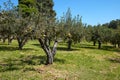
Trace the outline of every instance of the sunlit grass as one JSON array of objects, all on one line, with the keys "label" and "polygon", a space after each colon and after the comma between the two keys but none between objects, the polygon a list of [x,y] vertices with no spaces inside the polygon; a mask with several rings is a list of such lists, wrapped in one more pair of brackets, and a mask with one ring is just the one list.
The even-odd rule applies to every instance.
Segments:
[{"label": "sunlit grass", "polygon": [[83,42],[79,44],[72,45],[72,50],[68,51],[67,48],[67,44],[59,43],[57,53],[55,57],[54,64],[52,65],[45,65],[45,63],[46,57],[44,52],[40,47],[39,43],[36,41],[29,41],[24,47],[22,51],[19,51],[17,46],[17,42],[16,41],[12,41],[14,42],[10,45],[7,45],[7,43],[4,43],[4,44],[0,42],[0,80],[120,80],[120,49],[111,47],[113,46],[107,45],[106,47],[105,43],[100,50],[96,48],[98,47],[96,46],[92,46],[92,44],[91,43]]}]

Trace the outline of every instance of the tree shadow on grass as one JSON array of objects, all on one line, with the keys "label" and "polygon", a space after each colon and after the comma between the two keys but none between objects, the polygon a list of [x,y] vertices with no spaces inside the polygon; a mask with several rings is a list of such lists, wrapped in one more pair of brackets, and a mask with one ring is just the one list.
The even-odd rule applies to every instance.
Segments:
[{"label": "tree shadow on grass", "polygon": [[[14,51],[19,50],[18,47],[8,46],[0,46],[0,51]],[[24,48],[20,51],[26,51],[33,50],[33,48]]]},{"label": "tree shadow on grass", "polygon": [[112,46],[107,46],[103,45],[102,44],[101,49],[98,49],[98,45],[95,46],[86,44],[81,44],[79,48],[94,49],[102,50],[109,51],[111,51],[120,53],[120,49],[119,48],[115,48]]},{"label": "tree shadow on grass", "polygon": [[57,50],[64,51],[76,51],[80,49],[74,48],[69,49],[66,47],[57,47]]},{"label": "tree shadow on grass", "polygon": [[92,49],[97,49],[97,47],[89,44],[82,44],[74,46],[75,48],[79,48]]},{"label": "tree shadow on grass", "polygon": [[116,48],[112,46],[102,46],[102,50],[112,51],[115,52],[119,52],[120,55],[120,48]]},{"label": "tree shadow on grass", "polygon": [[[30,65],[35,65],[46,64],[46,56],[40,56],[42,55],[39,56],[33,55],[29,55],[21,59],[22,63],[24,63]],[[54,63],[55,62],[63,63],[64,65],[65,61],[64,59],[60,59],[55,57],[54,59]]]},{"label": "tree shadow on grass", "polygon": [[83,46],[79,48],[81,48],[92,49],[99,49],[94,46],[85,46],[83,47]]},{"label": "tree shadow on grass", "polygon": [[13,51],[19,49],[17,47],[7,46],[0,46],[0,51]]},{"label": "tree shadow on grass", "polygon": [[[10,58],[5,58],[2,62],[2,64],[0,61],[0,72],[12,71],[16,70],[31,71],[31,70],[34,71],[36,70],[31,66],[34,66],[44,64],[45,66],[46,60],[46,56],[36,55],[29,55],[27,56],[20,56],[20,57],[16,59]],[[66,63],[65,62],[65,60],[63,59],[55,58],[54,61],[55,62],[53,63],[58,62],[62,64]],[[25,67],[28,66],[30,67]]]},{"label": "tree shadow on grass", "polygon": [[[97,49],[98,51],[98,46],[99,45],[94,46],[89,44],[82,44],[78,45],[72,45],[72,48],[70,49],[71,50],[67,49],[67,45],[66,47],[57,47],[57,50],[63,51],[75,51],[80,50],[77,48],[81,48],[92,49]],[[102,45],[101,49],[99,49],[100,50],[103,50],[116,52],[120,52],[120,49],[116,48],[115,48],[112,46],[104,46]],[[31,44],[38,47],[41,47],[40,44]],[[61,45],[62,45],[62,44],[61,43]]]},{"label": "tree shadow on grass", "polygon": [[31,44],[38,47],[41,47],[40,44]]},{"label": "tree shadow on grass", "polygon": [[107,60],[113,63],[120,63],[120,58],[108,58]]}]

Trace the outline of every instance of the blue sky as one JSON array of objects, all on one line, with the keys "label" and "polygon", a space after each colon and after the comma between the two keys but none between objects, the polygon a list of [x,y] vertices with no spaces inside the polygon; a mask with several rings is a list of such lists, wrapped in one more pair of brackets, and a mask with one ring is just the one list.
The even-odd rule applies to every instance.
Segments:
[{"label": "blue sky", "polygon": [[[63,12],[66,12],[68,8],[71,8],[72,15],[74,16],[78,14],[83,17],[82,18],[83,23],[91,24],[92,25],[96,25],[100,23],[101,24],[108,22],[115,19],[120,19],[120,0],[53,0],[54,2],[54,10],[56,11],[57,15],[57,17],[59,17],[63,15]],[[16,5],[18,3],[17,0],[12,0],[12,3],[13,1]],[[0,0],[0,4],[2,4],[3,1],[7,1],[5,0]]]},{"label": "blue sky", "polygon": [[[18,4],[18,0],[10,0],[15,4],[13,5],[17,5]],[[0,0],[0,5],[1,5],[5,2],[9,0]]]},{"label": "blue sky", "polygon": [[74,16],[78,14],[82,16],[82,19],[83,23],[91,24],[92,25],[96,25],[100,23],[101,24],[108,22],[114,19],[120,19],[120,0],[54,0],[54,5],[55,3],[54,9],[56,10],[57,14],[58,17],[62,15],[64,11],[65,13],[69,7],[70,8],[71,8],[72,15]]}]

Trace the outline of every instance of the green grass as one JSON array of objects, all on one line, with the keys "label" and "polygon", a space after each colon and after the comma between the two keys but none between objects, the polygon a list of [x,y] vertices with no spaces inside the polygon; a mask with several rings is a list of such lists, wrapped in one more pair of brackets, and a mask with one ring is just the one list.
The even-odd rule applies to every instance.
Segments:
[{"label": "green grass", "polygon": [[3,44],[4,43],[0,43],[0,80],[120,80],[120,49],[116,48],[113,48],[113,47],[109,45],[107,46],[104,44],[100,50],[96,48],[98,47],[96,46],[92,46],[92,44],[90,43],[83,42],[80,44],[72,45],[72,50],[70,51],[68,51],[65,43],[59,43],[57,53],[55,57],[54,64],[52,65],[44,65],[45,63],[46,57],[44,52],[40,47],[38,42],[36,41],[30,41],[25,45],[23,50],[21,51],[20,52],[17,48],[17,43],[16,41],[12,41],[14,42],[10,45],[7,45],[7,43]]}]

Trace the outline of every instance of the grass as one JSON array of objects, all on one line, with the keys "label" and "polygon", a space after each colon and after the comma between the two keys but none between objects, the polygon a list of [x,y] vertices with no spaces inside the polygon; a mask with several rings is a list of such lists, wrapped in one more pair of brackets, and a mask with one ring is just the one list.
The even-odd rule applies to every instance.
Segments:
[{"label": "grass", "polygon": [[72,45],[72,50],[70,51],[67,50],[66,44],[60,43],[59,42],[57,53],[55,57],[54,64],[52,65],[44,65],[45,63],[46,57],[43,50],[40,47],[38,42],[36,41],[30,41],[25,45],[23,50],[21,51],[20,52],[17,48],[17,43],[16,41],[12,41],[14,42],[10,45],[7,45],[7,43],[3,44],[4,43],[0,43],[0,80],[120,80],[120,49],[116,48],[111,47],[113,46],[107,45],[106,47],[105,43],[100,50],[96,48],[98,47],[96,46],[92,46],[92,44],[83,42],[80,44]]}]

